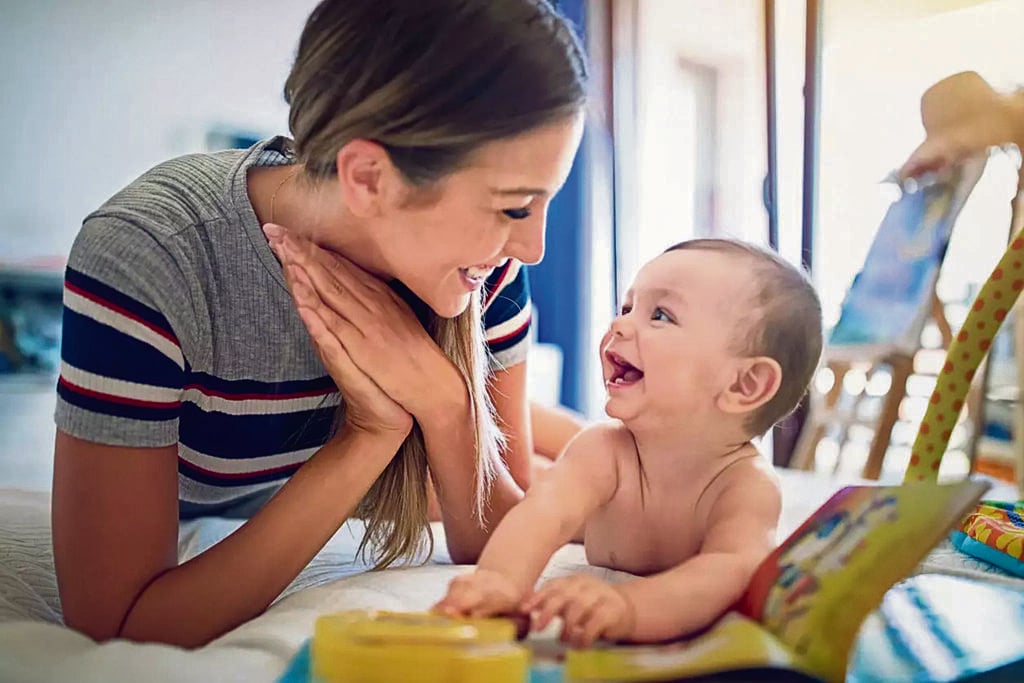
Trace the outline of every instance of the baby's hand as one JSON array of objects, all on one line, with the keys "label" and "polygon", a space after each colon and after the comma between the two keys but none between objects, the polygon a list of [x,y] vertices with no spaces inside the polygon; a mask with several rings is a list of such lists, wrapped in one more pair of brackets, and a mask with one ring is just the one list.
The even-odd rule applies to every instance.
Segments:
[{"label": "baby's hand", "polygon": [[533,626],[536,630],[543,630],[555,616],[561,616],[563,622],[562,641],[577,647],[589,647],[596,639],[620,640],[629,636],[635,626],[635,610],[630,600],[620,588],[583,573],[549,581],[522,605],[523,612],[538,613]]},{"label": "baby's hand", "polygon": [[450,616],[488,617],[516,612],[519,604],[523,598],[523,594],[511,580],[501,573],[488,570],[478,570],[456,577],[451,581],[446,596],[433,607],[434,611]]}]

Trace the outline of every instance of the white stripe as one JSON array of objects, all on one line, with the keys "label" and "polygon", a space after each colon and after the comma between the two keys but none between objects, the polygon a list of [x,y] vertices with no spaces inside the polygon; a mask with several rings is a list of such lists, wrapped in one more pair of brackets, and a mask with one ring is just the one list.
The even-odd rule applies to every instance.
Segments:
[{"label": "white stripe", "polygon": [[265,415],[284,414],[312,410],[319,408],[338,406],[341,397],[336,393],[303,397],[279,399],[248,399],[236,400],[207,395],[195,388],[188,388],[183,393],[183,400],[190,402],[206,412],[218,412],[230,415]]},{"label": "white stripe", "polygon": [[256,492],[281,485],[281,481],[273,481],[243,486],[215,486],[196,481],[179,472],[179,499],[186,502],[202,505],[209,505],[226,503],[238,500]]},{"label": "white stripe", "polygon": [[232,459],[211,456],[192,449],[179,442],[179,457],[188,462],[204,470],[219,474],[235,474],[254,473],[304,462],[310,458],[320,447],[316,447],[261,457]]},{"label": "white stripe", "polygon": [[483,310],[485,311],[498,297],[502,291],[514,282],[522,266],[521,262],[514,259],[510,259],[511,262],[504,276],[497,289],[492,292]]},{"label": "white stripe", "polygon": [[66,362],[61,363],[61,375],[64,379],[72,384],[85,389],[122,398],[159,403],[173,403],[179,401],[181,396],[180,389],[170,388],[138,383],[111,378],[86,371],[71,365]]},{"label": "white stripe", "polygon": [[512,333],[522,327],[530,316],[532,307],[529,301],[528,304],[513,317],[493,327],[486,329],[485,334],[487,340],[491,341]]},{"label": "white stripe", "polygon": [[145,343],[162,353],[174,362],[179,368],[184,369],[184,362],[181,350],[177,345],[145,325],[124,315],[65,288],[63,298],[64,305],[69,309],[115,329],[122,333]]}]

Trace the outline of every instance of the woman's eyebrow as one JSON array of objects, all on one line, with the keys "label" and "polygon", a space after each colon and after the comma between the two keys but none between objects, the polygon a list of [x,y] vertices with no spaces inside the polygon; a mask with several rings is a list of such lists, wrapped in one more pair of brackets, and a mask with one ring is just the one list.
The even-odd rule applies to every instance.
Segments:
[{"label": "woman's eyebrow", "polygon": [[507,196],[514,195],[546,197],[549,193],[548,191],[542,188],[518,187],[513,188],[491,188],[491,193],[496,195]]}]

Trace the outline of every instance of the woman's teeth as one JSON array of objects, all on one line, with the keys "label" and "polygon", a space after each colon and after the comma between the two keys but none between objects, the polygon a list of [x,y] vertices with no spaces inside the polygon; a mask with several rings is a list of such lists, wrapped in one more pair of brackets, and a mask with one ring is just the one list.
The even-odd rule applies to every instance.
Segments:
[{"label": "woman's teeth", "polygon": [[463,268],[462,271],[469,279],[476,280],[483,280],[490,274],[493,269],[489,268],[479,267],[474,266],[474,267]]}]

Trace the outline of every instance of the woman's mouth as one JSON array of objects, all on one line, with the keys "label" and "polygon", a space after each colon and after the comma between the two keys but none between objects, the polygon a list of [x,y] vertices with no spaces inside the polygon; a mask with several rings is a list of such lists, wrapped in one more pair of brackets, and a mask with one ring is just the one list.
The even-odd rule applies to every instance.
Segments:
[{"label": "woman's mouth", "polygon": [[471,292],[481,288],[495,268],[487,266],[472,266],[465,268],[460,268],[459,271],[464,283]]}]

